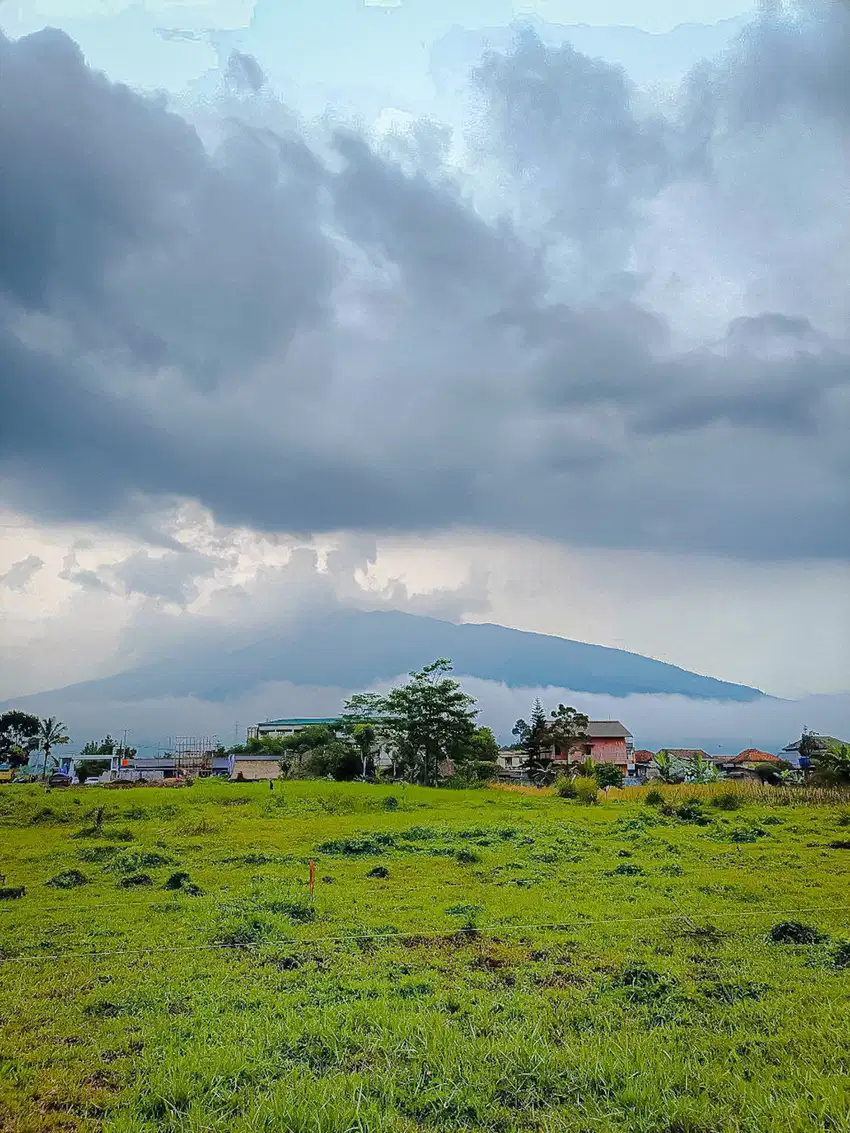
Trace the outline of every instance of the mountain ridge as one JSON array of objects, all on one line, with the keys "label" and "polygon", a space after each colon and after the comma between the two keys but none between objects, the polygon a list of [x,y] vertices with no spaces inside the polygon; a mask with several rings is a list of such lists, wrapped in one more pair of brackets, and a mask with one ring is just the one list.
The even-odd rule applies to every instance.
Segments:
[{"label": "mountain ridge", "polygon": [[[443,656],[451,659],[457,675],[498,682],[511,688],[554,687],[617,697],[644,694],[678,695],[698,700],[750,702],[767,698],[761,690],[703,675],[632,652],[551,635],[512,629],[495,623],[458,623],[391,610],[338,609],[301,618],[289,626],[237,648],[188,650],[111,675],[30,695],[71,694],[83,701],[110,699],[134,701],[164,697],[190,697],[215,703],[243,695],[268,683],[284,681],[303,686],[362,688],[390,680]],[[20,697],[15,703],[25,703],[30,697]]]}]

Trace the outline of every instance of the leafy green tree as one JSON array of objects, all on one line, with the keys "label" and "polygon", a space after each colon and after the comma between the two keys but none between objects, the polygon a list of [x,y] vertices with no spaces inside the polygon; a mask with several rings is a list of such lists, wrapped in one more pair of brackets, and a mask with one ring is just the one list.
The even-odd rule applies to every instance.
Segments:
[{"label": "leafy green tree", "polygon": [[600,788],[617,787],[622,787],[624,779],[623,771],[613,763],[594,763],[593,772],[593,777]]},{"label": "leafy green tree", "polygon": [[499,745],[491,729],[487,727],[479,727],[472,733],[466,746],[455,758],[455,778],[459,784],[467,783],[473,785],[489,782],[498,776],[498,763]]},{"label": "leafy green tree", "polygon": [[8,763],[13,769],[27,764],[32,753],[38,749],[40,721],[37,716],[18,710],[10,710],[0,715],[0,761]]},{"label": "leafy green tree", "polygon": [[565,772],[569,775],[571,758],[575,755],[589,755],[591,750],[587,730],[590,722],[586,715],[579,713],[576,709],[559,704],[552,712],[547,732],[557,752],[563,752],[566,760]]},{"label": "leafy green tree", "polygon": [[813,761],[817,779],[829,783],[844,784],[850,783],[850,744],[835,740],[829,740],[825,746],[818,749]]},{"label": "leafy green tree", "polygon": [[521,750],[525,757],[524,766],[531,776],[538,776],[547,771],[552,762],[552,739],[547,719],[539,698],[534,703],[530,723],[522,719],[518,719],[511,733],[518,738]]},{"label": "leafy green tree", "polygon": [[360,772],[364,778],[370,778],[374,776],[376,768],[375,763],[375,753],[377,742],[377,734],[375,728],[370,722],[360,721],[353,724],[352,729],[352,738],[360,757],[361,763]]},{"label": "leafy green tree", "polygon": [[407,683],[392,689],[385,695],[371,693],[354,695],[346,702],[345,712],[361,721],[370,720],[386,738],[404,775],[410,780],[427,786],[436,782],[440,762],[461,758],[475,730],[476,707],[474,699],[464,693],[458,681],[450,677],[452,666],[450,660],[441,658],[419,671],[411,672]]},{"label": "leafy green tree", "polygon": [[669,751],[662,749],[656,754],[654,762],[662,781],[666,783],[679,783],[684,782],[687,770],[681,761],[672,756]]},{"label": "leafy green tree", "polygon": [[39,747],[44,756],[43,777],[46,777],[53,747],[69,743],[69,738],[65,725],[52,716],[39,721]]},{"label": "leafy green tree", "polygon": [[688,760],[681,770],[683,774],[684,782],[695,784],[708,784],[720,781],[723,777],[716,765],[702,754],[696,753],[692,759]]},{"label": "leafy green tree", "polygon": [[104,756],[111,757],[115,752],[118,745],[111,735],[107,734],[105,738],[100,742],[94,741],[89,741],[83,748],[81,752],[82,756]]}]

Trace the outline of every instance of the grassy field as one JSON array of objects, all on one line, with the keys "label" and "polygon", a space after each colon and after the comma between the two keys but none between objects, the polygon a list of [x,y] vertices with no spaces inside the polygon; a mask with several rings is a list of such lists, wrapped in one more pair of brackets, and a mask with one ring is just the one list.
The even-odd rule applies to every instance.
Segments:
[{"label": "grassy field", "polygon": [[[761,790],[723,800],[729,789],[702,790],[704,814],[664,815],[633,793],[590,808],[537,792],[427,790],[307,783],[267,785],[208,782],[177,790],[8,788],[0,791],[0,1128],[5,1133],[64,1130],[122,1133],[331,1133],[433,1130],[674,1133],[850,1130],[850,946],[850,850],[828,845],[850,840],[849,820],[833,800]],[[789,920],[817,931],[787,930],[797,942],[774,942],[770,930]],[[307,886],[311,858],[316,862],[314,901]]]}]

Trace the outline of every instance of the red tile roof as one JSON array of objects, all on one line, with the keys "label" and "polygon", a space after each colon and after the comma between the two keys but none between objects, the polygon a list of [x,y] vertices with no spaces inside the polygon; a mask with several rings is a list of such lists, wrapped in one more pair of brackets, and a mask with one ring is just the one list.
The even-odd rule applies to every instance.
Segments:
[{"label": "red tile roof", "polygon": [[635,763],[649,763],[653,761],[655,757],[655,753],[645,749],[640,749],[633,752]]},{"label": "red tile roof", "polygon": [[758,749],[752,748],[745,750],[733,757],[721,760],[722,762],[731,763],[765,763],[782,762],[782,760],[773,754],[761,751]]}]

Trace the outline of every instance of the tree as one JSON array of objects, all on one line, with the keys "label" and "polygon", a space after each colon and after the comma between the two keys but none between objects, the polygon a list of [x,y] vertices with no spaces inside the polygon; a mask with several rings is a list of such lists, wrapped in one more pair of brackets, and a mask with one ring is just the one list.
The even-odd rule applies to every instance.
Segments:
[{"label": "tree", "polygon": [[472,734],[464,749],[455,758],[455,779],[460,783],[479,784],[492,781],[498,775],[498,764],[499,746],[491,729],[487,727],[478,727]]},{"label": "tree", "polygon": [[8,763],[13,769],[27,764],[32,753],[38,749],[40,721],[37,716],[18,710],[11,710],[0,715],[0,761]]},{"label": "tree", "polygon": [[612,763],[596,763],[593,767],[593,777],[600,788],[617,787],[622,787],[624,778],[622,770],[616,765]]},{"label": "tree", "polygon": [[655,766],[659,773],[661,779],[666,783],[679,783],[684,781],[686,770],[680,761],[674,757],[667,751],[662,749],[655,756]]},{"label": "tree", "polygon": [[44,755],[43,777],[46,777],[48,765],[53,747],[69,743],[69,738],[65,725],[57,720],[56,717],[51,716],[41,720],[39,724],[39,747]]},{"label": "tree", "polygon": [[361,721],[353,724],[352,729],[352,735],[354,743],[359,753],[361,762],[361,773],[363,778],[372,778],[375,773],[375,749],[377,737],[374,726],[370,722]]},{"label": "tree", "polygon": [[427,786],[435,783],[440,762],[461,758],[475,730],[476,707],[474,699],[463,692],[459,682],[449,676],[452,670],[451,660],[440,658],[420,671],[411,672],[407,683],[392,689],[385,695],[370,693],[353,696],[345,704],[345,713],[361,722],[369,721],[386,737],[405,776],[410,780]]},{"label": "tree", "polygon": [[850,744],[836,740],[831,740],[823,747],[819,748],[814,758],[814,765],[817,778],[825,782],[845,784],[850,782]]},{"label": "tree", "polygon": [[102,756],[111,757],[116,751],[116,742],[108,733],[105,738],[100,742],[94,741],[90,741],[82,748],[81,755],[86,756]]},{"label": "tree", "polygon": [[569,775],[571,755],[576,754],[589,755],[591,750],[588,733],[589,720],[586,715],[579,713],[576,709],[559,704],[552,713],[548,728],[549,736],[557,751],[564,753],[566,761],[565,771]]},{"label": "tree", "polygon": [[684,782],[696,784],[707,784],[720,781],[722,776],[716,765],[700,753],[696,753],[693,758],[679,768],[683,771]]},{"label": "tree", "polygon": [[523,719],[518,719],[511,733],[519,739],[520,747],[525,756],[524,768],[532,775],[539,775],[547,771],[552,761],[552,740],[547,720],[539,698],[535,702],[529,724]]}]

